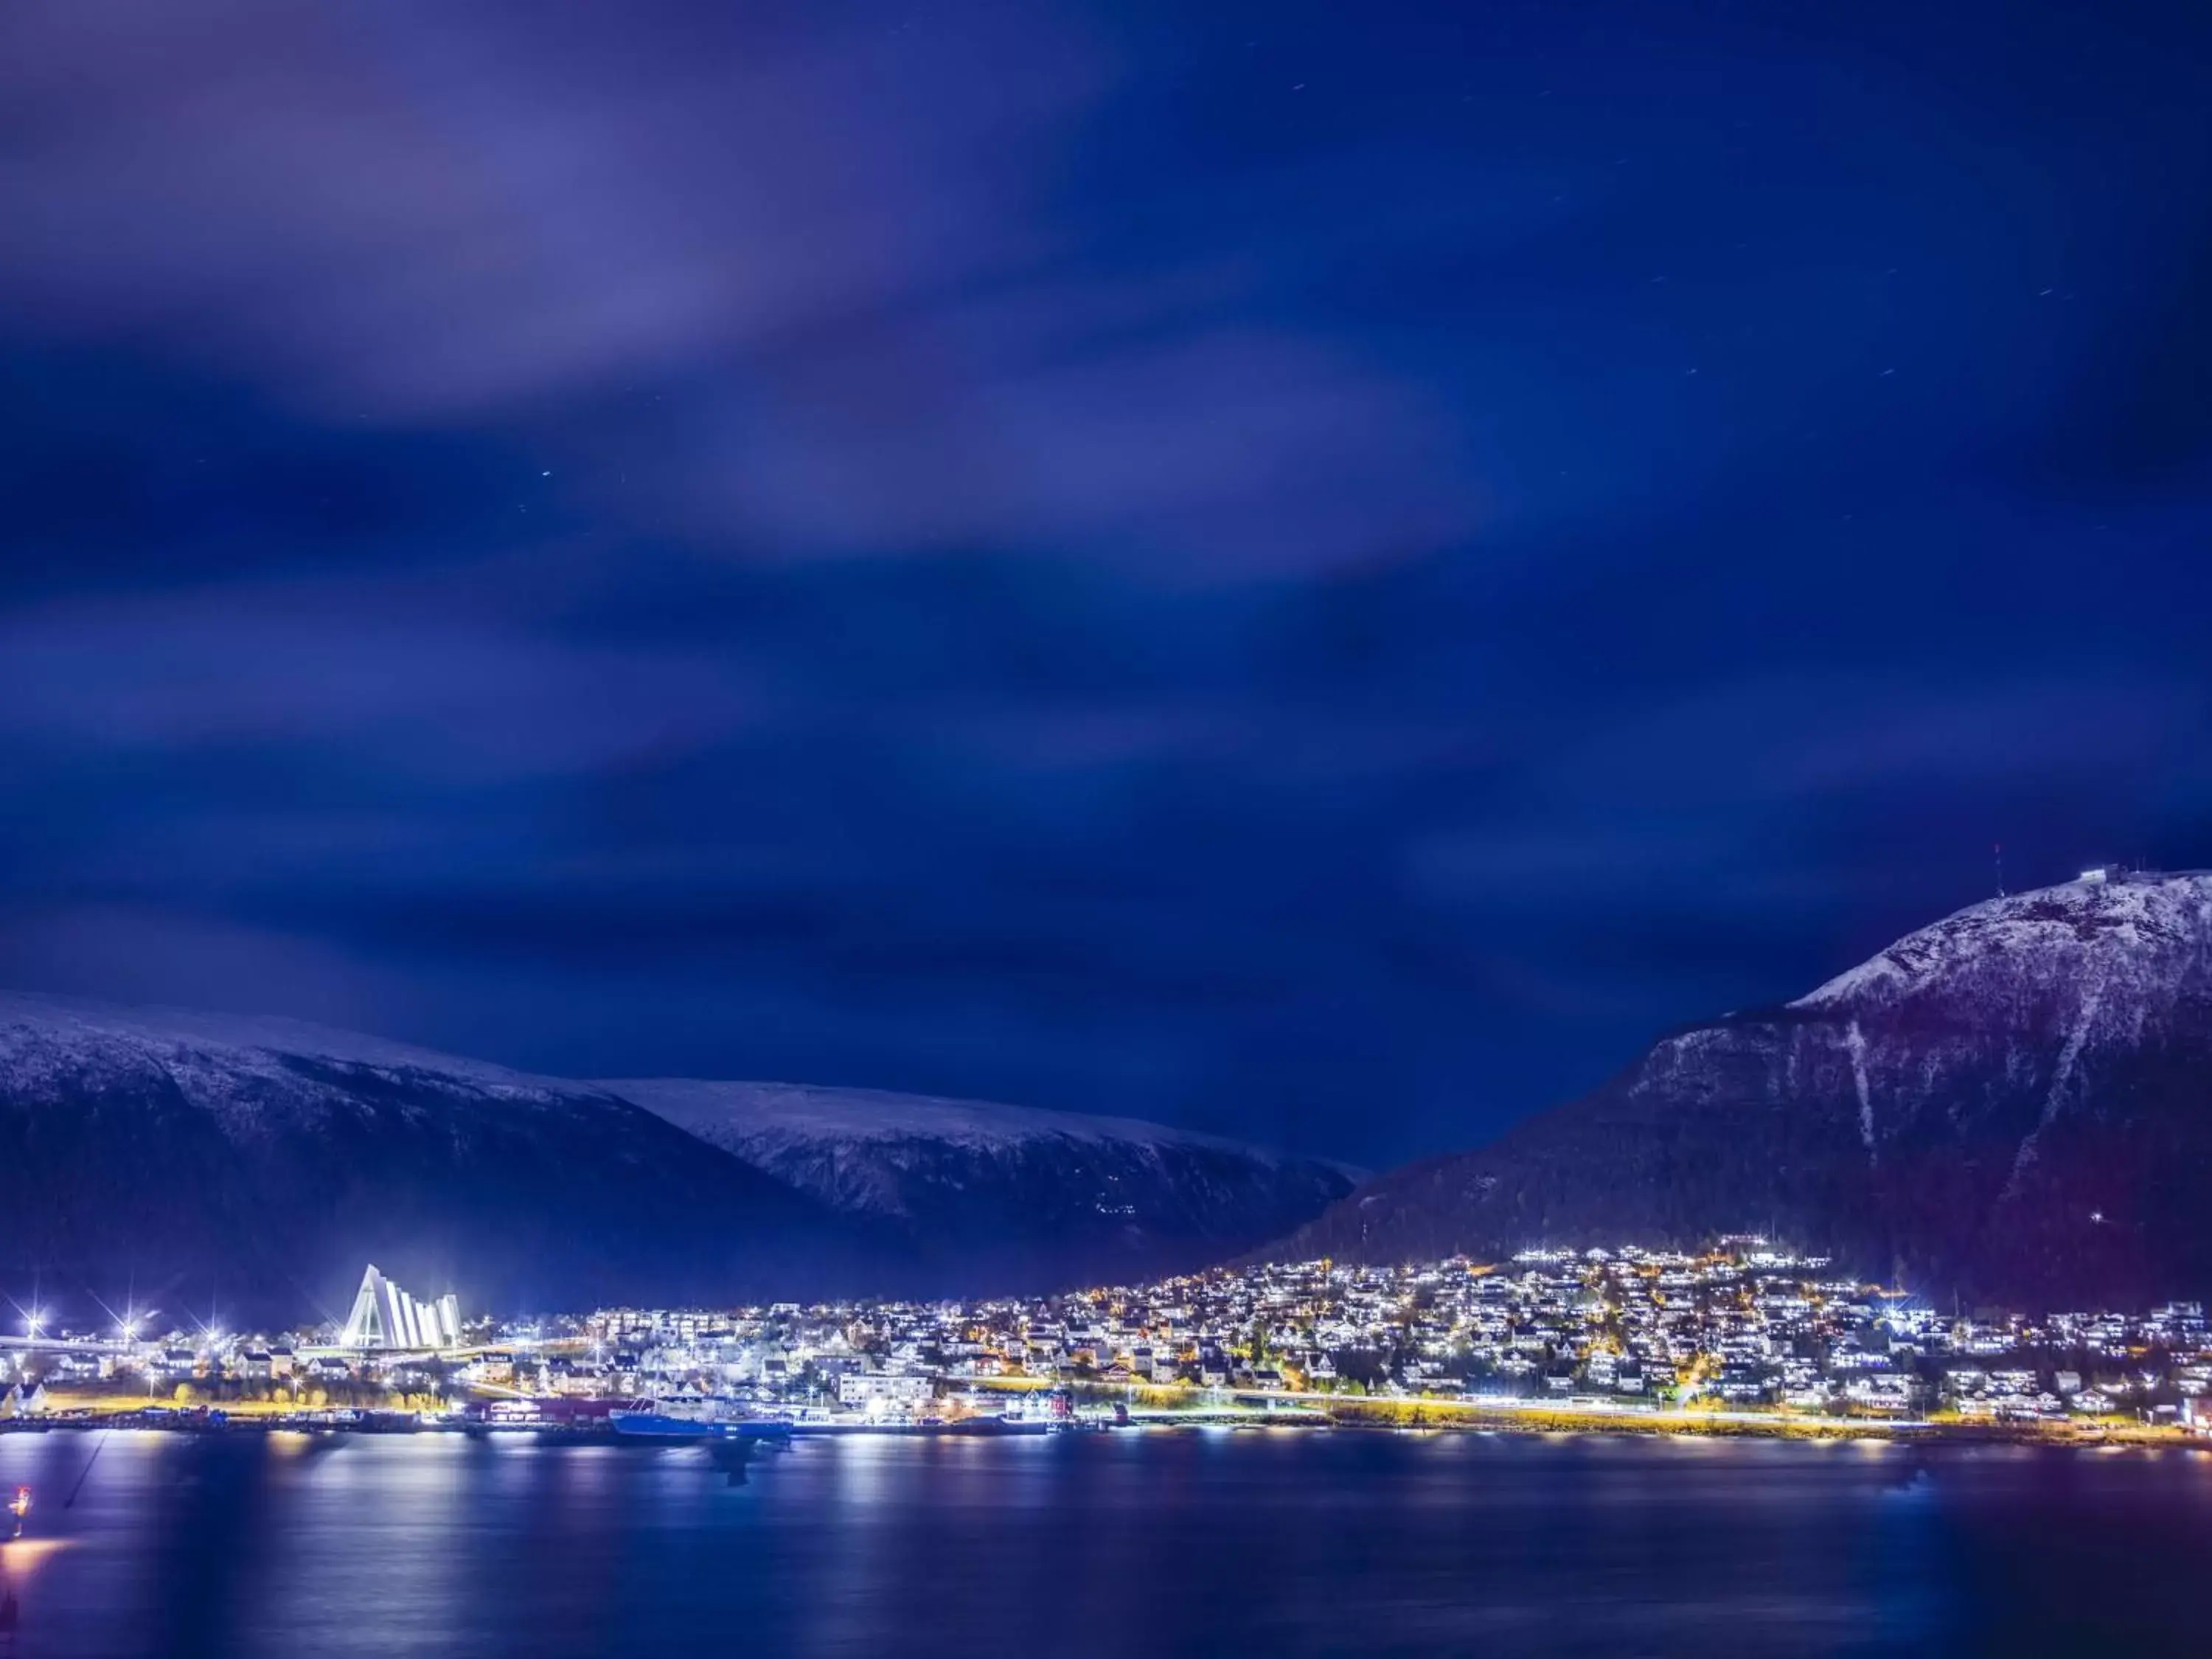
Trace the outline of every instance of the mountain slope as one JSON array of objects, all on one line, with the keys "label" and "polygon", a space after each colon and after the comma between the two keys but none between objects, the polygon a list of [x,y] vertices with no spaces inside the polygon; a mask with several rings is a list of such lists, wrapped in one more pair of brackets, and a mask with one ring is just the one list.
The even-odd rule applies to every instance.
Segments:
[{"label": "mountain slope", "polygon": [[1979,904],[1920,931],[1784,1008],[1730,1016],[1669,1036],[1594,1094],[1530,1121],[1485,1149],[1425,1161],[1374,1180],[1269,1254],[1379,1259],[1638,1238],[1690,1242],[1725,1231],[1765,1231],[1839,1252],[1856,1267],[1929,1291],[2033,1303],[2212,1291],[2212,875],[2196,873],[2087,880]]},{"label": "mountain slope", "polygon": [[1338,1166],[1144,1122],[960,1101],[790,1085],[661,1079],[610,1081],[597,1085],[654,1111],[842,1212],[876,1218],[896,1229],[915,1261],[934,1281],[981,1291],[1113,1280],[1190,1267],[1243,1250],[1310,1217],[1352,1188],[1351,1177]]},{"label": "mountain slope", "polygon": [[126,1291],[179,1318],[189,1310],[287,1320],[343,1309],[364,1261],[374,1259],[401,1282],[433,1293],[456,1287],[470,1308],[564,1308],[651,1295],[663,1300],[714,1299],[848,1282],[863,1264],[849,1225],[787,1186],[605,1091],[296,1023],[124,1009],[27,995],[0,995],[0,1287],[27,1291],[35,1276],[67,1297],[81,1287],[119,1304]]}]

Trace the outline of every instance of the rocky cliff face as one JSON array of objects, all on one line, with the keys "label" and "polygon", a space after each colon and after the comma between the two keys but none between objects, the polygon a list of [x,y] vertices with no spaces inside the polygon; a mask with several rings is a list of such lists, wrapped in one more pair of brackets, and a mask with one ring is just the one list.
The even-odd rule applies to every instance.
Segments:
[{"label": "rocky cliff face", "polygon": [[1351,1189],[1352,1177],[1340,1166],[1143,1122],[969,1102],[787,1085],[663,1080],[608,1082],[599,1086],[652,1109],[844,1214],[867,1218],[895,1230],[912,1262],[933,1283],[982,1291],[1117,1281],[1194,1267],[1246,1250],[1312,1216]]},{"label": "rocky cliff face", "polygon": [[1595,1094],[1533,1120],[1484,1150],[1426,1161],[1373,1181],[1279,1247],[1277,1253],[1373,1259],[1639,1239],[1691,1242],[1725,1231],[1766,1231],[1838,1252],[1860,1269],[1935,1292],[2043,1303],[2212,1292],[2212,874],[2118,875],[1996,900],[1951,915],[1784,1007],[1732,1016],[1668,1037]]}]

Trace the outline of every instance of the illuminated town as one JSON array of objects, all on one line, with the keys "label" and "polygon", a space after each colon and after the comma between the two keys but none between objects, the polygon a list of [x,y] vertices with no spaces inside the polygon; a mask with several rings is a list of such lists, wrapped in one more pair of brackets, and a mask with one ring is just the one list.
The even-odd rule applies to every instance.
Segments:
[{"label": "illuminated town", "polygon": [[1497,1266],[1456,1261],[1390,1269],[1314,1262],[1223,1269],[1150,1284],[1036,1298],[776,1305],[727,1310],[616,1309],[526,1324],[405,1316],[420,1304],[372,1267],[345,1327],[274,1336],[222,1333],[49,1332],[35,1316],[8,1344],[0,1419],[19,1428],[129,1418],[149,1427],[243,1424],[684,1433],[976,1431],[1205,1422],[1512,1425],[1868,1432],[2056,1427],[2195,1433],[2212,1379],[2212,1338],[2200,1304],[2174,1304],[2146,1314],[1959,1315],[1832,1273],[1828,1262],[1736,1237],[1698,1255],[1637,1249],[1525,1253]]}]

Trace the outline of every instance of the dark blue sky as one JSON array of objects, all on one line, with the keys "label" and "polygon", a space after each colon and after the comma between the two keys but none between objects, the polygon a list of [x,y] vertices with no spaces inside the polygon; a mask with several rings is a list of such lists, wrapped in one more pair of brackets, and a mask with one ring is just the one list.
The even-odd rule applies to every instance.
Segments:
[{"label": "dark blue sky", "polygon": [[1994,842],[2018,885],[2106,858],[2212,863],[2212,29],[2201,6],[1863,3],[928,5],[17,0],[0,20],[0,983],[318,1017],[552,1071],[786,1076],[1147,1115],[1380,1163],[1473,1140],[1599,1079],[1668,1024],[1790,995],[1990,885]]}]

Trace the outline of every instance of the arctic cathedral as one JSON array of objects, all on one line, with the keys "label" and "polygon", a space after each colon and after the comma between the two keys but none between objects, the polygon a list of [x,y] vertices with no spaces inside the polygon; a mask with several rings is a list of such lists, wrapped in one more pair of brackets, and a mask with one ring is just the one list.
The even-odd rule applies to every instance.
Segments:
[{"label": "arctic cathedral", "polygon": [[459,1346],[461,1338],[458,1297],[450,1292],[433,1301],[419,1301],[384,1276],[373,1263],[367,1269],[340,1340],[343,1346],[363,1349],[443,1349]]}]

